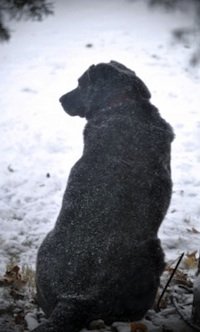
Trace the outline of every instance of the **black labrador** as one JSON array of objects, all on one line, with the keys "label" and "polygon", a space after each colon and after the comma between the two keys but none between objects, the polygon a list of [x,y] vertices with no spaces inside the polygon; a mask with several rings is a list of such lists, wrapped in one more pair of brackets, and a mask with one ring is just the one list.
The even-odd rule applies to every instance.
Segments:
[{"label": "black labrador", "polygon": [[158,111],[149,101],[151,96],[149,90],[134,72],[116,61],[91,66],[79,79],[77,88],[61,97],[60,101],[65,111],[72,116],[77,115],[88,120],[84,133],[84,146],[83,155],[72,168],[64,195],[61,210],[54,228],[45,238],[38,252],[36,279],[38,302],[49,319],[36,328],[34,332],[76,332],[93,320],[101,318],[108,324],[117,321],[140,320],[153,305],[160,278],[164,268],[164,255],[157,234],[160,225],[167,211],[170,202],[172,187],[170,167],[170,155],[171,143],[174,136],[171,126],[160,116]]}]

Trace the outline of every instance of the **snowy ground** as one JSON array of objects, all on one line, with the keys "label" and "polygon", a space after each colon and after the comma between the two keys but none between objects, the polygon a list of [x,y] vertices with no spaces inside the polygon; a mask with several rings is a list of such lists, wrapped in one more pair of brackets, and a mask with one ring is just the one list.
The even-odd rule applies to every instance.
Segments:
[{"label": "snowy ground", "polygon": [[82,132],[85,122],[81,119],[68,117],[63,111],[58,101],[61,95],[76,86],[77,79],[91,64],[116,60],[136,71],[137,75],[143,79],[152,93],[152,101],[160,110],[161,115],[173,125],[176,136],[172,151],[172,171],[174,186],[172,201],[167,215],[160,230],[160,236],[168,261],[175,259],[183,252],[199,251],[200,229],[200,180],[199,171],[200,153],[198,148],[200,136],[199,93],[200,71],[196,68],[191,68],[188,63],[195,46],[195,36],[181,44],[174,43],[171,32],[175,29],[184,26],[190,26],[195,20],[190,12],[184,13],[179,11],[168,13],[158,9],[150,11],[144,1],[116,0],[75,0],[57,0],[55,7],[55,15],[42,22],[26,22],[12,23],[13,34],[10,43],[0,44],[0,69],[1,73],[0,92],[1,96],[0,105],[1,112],[0,123],[1,134],[0,149],[0,275],[4,274],[7,262],[12,261],[20,265],[27,263],[34,268],[37,249],[45,235],[54,225],[60,206],[63,193],[70,168],[82,153]]}]

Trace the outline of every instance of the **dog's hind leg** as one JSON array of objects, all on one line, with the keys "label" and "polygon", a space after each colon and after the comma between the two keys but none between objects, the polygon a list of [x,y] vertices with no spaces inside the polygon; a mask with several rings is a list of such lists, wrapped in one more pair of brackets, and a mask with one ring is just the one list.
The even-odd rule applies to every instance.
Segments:
[{"label": "dog's hind leg", "polygon": [[33,332],[79,332],[84,326],[87,319],[87,314],[88,314],[84,303],[80,303],[83,301],[76,300],[70,301],[70,303],[67,301],[61,300],[57,305],[48,320],[41,324],[32,331]]}]

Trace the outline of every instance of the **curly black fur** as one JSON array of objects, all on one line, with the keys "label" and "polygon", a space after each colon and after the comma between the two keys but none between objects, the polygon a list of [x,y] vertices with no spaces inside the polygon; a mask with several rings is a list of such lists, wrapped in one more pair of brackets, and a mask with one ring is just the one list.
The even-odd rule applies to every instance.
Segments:
[{"label": "curly black fur", "polygon": [[164,268],[164,256],[157,234],[160,225],[167,211],[170,202],[172,186],[170,167],[170,150],[173,137],[173,131],[169,124],[162,119],[158,111],[149,101],[151,95],[144,83],[131,70],[112,60],[109,64],[103,63],[90,67],[81,77],[77,88],[63,96],[60,100],[65,111],[69,114],[84,117],[88,120],[84,133],[84,148],[83,155],[72,168],[64,196],[61,210],[54,228],[46,237],[38,251],[36,280],[39,302],[49,320],[37,328],[34,332],[75,332],[86,326],[89,321],[101,318],[108,324],[114,321],[140,320],[153,304],[159,283],[160,276]]}]

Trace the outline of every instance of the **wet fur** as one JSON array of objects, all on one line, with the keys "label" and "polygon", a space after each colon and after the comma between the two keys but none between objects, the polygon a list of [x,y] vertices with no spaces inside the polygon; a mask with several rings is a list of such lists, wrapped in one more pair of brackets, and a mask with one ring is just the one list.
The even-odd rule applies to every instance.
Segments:
[{"label": "wet fur", "polygon": [[38,252],[36,279],[39,303],[49,319],[33,331],[37,332],[75,332],[86,326],[89,321],[100,318],[109,324],[115,321],[140,320],[153,305],[160,278],[164,268],[164,256],[157,234],[160,225],[167,211],[170,202],[172,186],[170,167],[170,152],[173,132],[169,124],[161,118],[158,111],[150,102],[150,92],[143,82],[131,70],[116,62],[112,61],[107,64],[102,63],[89,68],[81,77],[77,88],[63,96],[60,100],[65,111],[69,114],[84,117],[88,120],[84,132],[84,146],[83,155],[72,168],[64,195],[61,210],[54,228],[45,238]]}]

